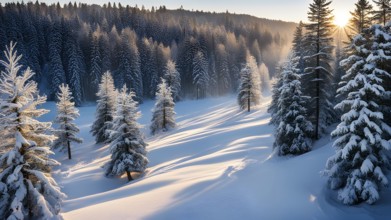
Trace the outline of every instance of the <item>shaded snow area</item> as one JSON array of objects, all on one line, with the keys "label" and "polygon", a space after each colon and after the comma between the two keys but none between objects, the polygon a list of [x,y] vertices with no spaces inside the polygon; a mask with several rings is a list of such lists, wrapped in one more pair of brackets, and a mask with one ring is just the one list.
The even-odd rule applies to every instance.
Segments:
[{"label": "shaded snow area", "polygon": [[[65,219],[80,220],[93,219],[259,219],[391,219],[391,189],[383,189],[380,201],[372,206],[364,204],[356,206],[344,206],[337,201],[336,192],[329,190],[326,185],[326,178],[320,175],[328,158],[334,153],[329,136],[315,143],[314,150],[298,157],[272,157],[272,127],[268,125],[271,116],[265,112],[270,100],[262,100],[260,107],[250,113],[239,111],[235,96],[227,97],[179,102],[175,109],[177,113],[177,128],[165,133],[161,133],[154,136],[149,135],[149,126],[153,101],[148,101],[139,107],[143,115],[139,121],[144,127],[150,164],[145,175],[139,179],[129,183],[125,175],[120,178],[106,178],[102,166],[109,160],[108,146],[103,144],[96,145],[89,132],[95,111],[95,106],[80,108],[80,116],[76,121],[81,130],[80,136],[85,140],[83,144],[73,146],[73,159],[68,161],[66,153],[57,152],[55,156],[62,164],[55,170],[54,176],[68,197],[63,204],[62,212]],[[55,110],[44,117],[49,120],[54,118]],[[54,103],[48,103],[45,107],[55,109]]]}]

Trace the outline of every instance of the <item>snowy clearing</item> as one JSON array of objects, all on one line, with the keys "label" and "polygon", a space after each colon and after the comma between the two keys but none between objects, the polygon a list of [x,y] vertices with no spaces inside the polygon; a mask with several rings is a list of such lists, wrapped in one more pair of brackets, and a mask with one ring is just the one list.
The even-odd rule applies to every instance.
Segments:
[{"label": "snowy clearing", "polygon": [[[106,178],[102,167],[110,156],[106,144],[95,145],[94,139],[89,133],[96,106],[81,107],[80,111],[81,117],[76,120],[81,130],[80,136],[84,139],[84,144],[72,146],[73,158],[70,162],[66,154],[57,152],[56,157],[62,164],[55,172],[54,177],[68,196],[63,205],[62,211],[64,219],[243,219],[391,219],[389,208],[391,204],[391,190],[387,189],[382,192],[382,197],[376,205],[343,206],[337,201],[336,193],[326,188],[326,178],[319,174],[324,168],[326,161],[334,152],[331,146],[330,137],[326,137],[317,142],[311,152],[295,157],[271,157],[273,140],[272,127],[268,125],[270,118],[266,111],[270,100],[263,100],[259,108],[249,113],[239,111],[234,96],[177,102],[177,129],[154,136],[149,135],[149,125],[154,102],[148,101],[140,106],[143,115],[139,121],[144,127],[150,164],[144,177],[128,183],[126,175],[119,178]],[[55,115],[55,110],[44,116],[43,120],[52,120]],[[55,103],[47,103],[44,108],[55,109]]]}]

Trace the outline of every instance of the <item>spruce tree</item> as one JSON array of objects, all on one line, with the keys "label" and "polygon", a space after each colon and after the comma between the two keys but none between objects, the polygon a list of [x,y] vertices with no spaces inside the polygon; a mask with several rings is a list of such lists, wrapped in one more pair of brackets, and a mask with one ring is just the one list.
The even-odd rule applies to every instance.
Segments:
[{"label": "spruce tree", "polygon": [[354,11],[350,12],[351,16],[352,16],[350,20],[349,21],[349,28],[351,31],[350,38],[351,38],[356,35],[363,32],[363,30],[370,27],[373,19],[372,16],[373,11],[372,10],[372,6],[369,2],[368,0],[359,0],[355,3],[355,7]]},{"label": "spruce tree", "polygon": [[74,101],[76,106],[81,106],[81,104],[83,100],[83,90],[81,82],[82,78],[83,73],[84,75],[83,63],[82,59],[79,53],[80,48],[77,47],[79,47],[76,42],[75,43],[73,39],[68,39],[67,44],[66,42],[67,48],[67,49],[66,53],[68,57],[67,73],[68,75],[67,81],[69,85],[73,95]]},{"label": "spruce tree", "polygon": [[310,150],[312,142],[311,138],[313,130],[312,123],[307,118],[307,111],[306,106],[310,97],[303,96],[300,79],[300,69],[297,68],[299,58],[291,56],[280,75],[281,81],[281,85],[278,89],[279,96],[276,105],[276,111],[272,119],[273,123],[276,127],[275,132],[275,141],[273,145],[274,148],[279,155],[284,155],[291,154],[295,155],[304,153]]},{"label": "spruce tree", "polygon": [[207,61],[205,57],[201,51],[198,51],[195,56],[193,60],[193,84],[195,85],[196,89],[196,98],[198,99],[206,96],[205,92],[208,86],[209,78],[208,69],[208,65]]},{"label": "spruce tree", "polygon": [[71,142],[82,143],[82,139],[75,136],[80,131],[76,124],[73,122],[76,118],[80,116],[78,109],[74,107],[74,102],[71,101],[72,97],[72,93],[67,85],[62,84],[60,87],[60,91],[57,95],[58,102],[57,104],[57,116],[54,122],[58,124],[58,128],[55,132],[55,135],[57,138],[52,145],[54,149],[59,149],[63,151],[67,150],[68,154],[68,158],[70,159],[72,158],[71,153]]},{"label": "spruce tree", "polygon": [[167,85],[165,80],[163,78],[160,84],[159,83],[158,90],[156,96],[156,101],[155,106],[152,112],[152,119],[150,128],[152,135],[160,131],[165,131],[176,126],[174,118],[175,114],[174,110],[175,104],[173,100],[171,92],[171,88]]},{"label": "spruce tree", "polygon": [[97,107],[95,115],[95,120],[92,126],[91,131],[97,143],[106,142],[109,138],[109,134],[108,136],[107,131],[110,127],[110,123],[113,119],[113,115],[115,110],[115,102],[116,102],[114,82],[110,72],[108,71],[103,74],[101,79],[101,83],[99,85],[99,90],[97,94],[98,98],[97,103]]},{"label": "spruce tree", "polygon": [[260,87],[260,77],[257,65],[254,57],[250,56],[246,65],[241,71],[240,76],[241,74],[239,90],[237,100],[241,110],[247,109],[249,113],[251,106],[252,105],[259,105],[260,103],[261,94]]},{"label": "spruce tree", "polygon": [[374,17],[373,17],[376,22],[385,26],[387,22],[390,22],[391,18],[391,1],[389,0],[373,0],[373,1],[378,8],[378,10],[375,10],[374,13]]},{"label": "spruce tree", "polygon": [[117,99],[117,106],[114,118],[111,124],[110,137],[112,141],[109,146],[111,154],[111,158],[106,167],[106,176],[119,176],[126,173],[129,181],[132,180],[131,172],[136,172],[143,173],[148,163],[146,147],[147,145],[144,141],[140,130],[140,126],[137,121],[141,114],[137,109],[137,102],[134,100],[135,96],[134,92],[127,92],[127,88],[125,84],[119,93]]},{"label": "spruce tree", "polygon": [[60,190],[55,180],[51,177],[50,173],[53,166],[60,165],[57,161],[48,157],[53,153],[48,146],[56,137],[47,134],[51,129],[51,123],[40,122],[36,119],[48,112],[48,110],[36,108],[46,102],[46,97],[40,96],[37,87],[37,83],[31,80],[34,74],[29,67],[19,75],[19,71],[22,67],[18,63],[21,58],[15,50],[15,44],[11,43],[10,47],[7,47],[6,60],[0,62],[5,68],[5,72],[1,72],[0,83],[0,107],[1,111],[0,120],[1,137],[2,141],[10,144],[5,148],[0,157],[0,219],[60,219],[59,212],[62,199],[66,197]]},{"label": "spruce tree", "polygon": [[362,34],[355,36],[351,45],[351,50],[356,50],[355,54],[351,55],[340,63],[347,69],[346,75],[341,79],[348,80],[346,84],[339,89],[338,92],[347,94],[347,98],[335,106],[336,109],[341,109],[344,113],[341,118],[341,122],[331,135],[336,138],[334,145],[337,153],[328,159],[326,166],[325,175],[328,176],[330,187],[338,190],[338,198],[345,204],[353,205],[362,202],[372,204],[380,198],[379,192],[381,188],[388,185],[389,181],[384,172],[391,166],[389,157],[391,146],[390,141],[391,129],[389,124],[385,123],[384,116],[388,112],[382,112],[381,104],[385,91],[382,85],[382,79],[384,76],[391,77],[390,73],[383,69],[383,65],[390,62],[391,52],[389,44],[378,42],[385,39],[390,39],[390,35],[385,30],[383,26],[375,25],[368,29],[364,29]]},{"label": "spruce tree", "polygon": [[306,86],[304,91],[306,95],[311,97],[313,101],[310,105],[310,109],[309,110],[315,127],[314,134],[314,138],[319,138],[325,127],[333,122],[334,118],[332,106],[330,99],[329,86],[332,79],[332,70],[331,66],[333,46],[333,32],[334,26],[332,22],[333,18],[331,9],[329,7],[332,1],[322,0],[313,0],[309,7],[308,18],[309,22],[306,26],[305,47],[307,50],[305,56],[306,69],[305,69],[307,77],[304,79]]},{"label": "spruce tree", "polygon": [[91,99],[95,98],[93,94],[97,92],[99,86],[100,80],[102,74],[102,70],[101,66],[103,62],[102,61],[99,46],[99,41],[96,36],[93,36],[92,39],[90,53],[90,63],[89,80],[89,84],[88,84],[91,91],[92,93],[93,91],[92,97],[90,94]]},{"label": "spruce tree", "polygon": [[180,98],[181,85],[181,81],[180,74],[177,69],[176,66],[175,62],[170,59],[169,61],[168,59],[164,72],[164,78],[167,83],[167,86],[171,89],[172,95],[174,101],[178,101]]}]

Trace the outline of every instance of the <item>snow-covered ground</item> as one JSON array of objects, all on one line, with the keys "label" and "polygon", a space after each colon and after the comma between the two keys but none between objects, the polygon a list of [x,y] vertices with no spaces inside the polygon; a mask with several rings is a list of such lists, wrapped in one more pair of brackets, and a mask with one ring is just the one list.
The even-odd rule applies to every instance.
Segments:
[{"label": "snow-covered ground", "polygon": [[[69,161],[65,153],[57,153],[55,157],[63,164],[55,170],[54,176],[68,197],[64,202],[62,210],[64,219],[95,219],[267,219],[391,219],[391,189],[383,190],[380,201],[374,205],[343,206],[337,201],[335,192],[326,188],[326,178],[319,174],[324,168],[327,158],[334,153],[329,137],[325,137],[316,143],[312,151],[301,156],[280,158],[271,156],[273,139],[272,127],[268,125],[270,117],[266,112],[270,100],[265,100],[259,108],[250,112],[240,112],[233,96],[179,102],[176,107],[178,127],[172,131],[150,137],[148,128],[151,117],[152,101],[148,101],[140,106],[143,115],[139,121],[143,125],[149,152],[150,163],[146,174],[141,178],[129,183],[126,176],[119,178],[106,178],[102,167],[109,158],[109,152],[106,145],[95,145],[94,139],[89,132],[95,111],[95,106],[80,108],[81,117],[76,121],[80,128],[85,143],[73,146],[73,159]],[[54,119],[55,110],[42,118],[48,120]],[[45,107],[55,109],[54,103],[47,103]]]}]

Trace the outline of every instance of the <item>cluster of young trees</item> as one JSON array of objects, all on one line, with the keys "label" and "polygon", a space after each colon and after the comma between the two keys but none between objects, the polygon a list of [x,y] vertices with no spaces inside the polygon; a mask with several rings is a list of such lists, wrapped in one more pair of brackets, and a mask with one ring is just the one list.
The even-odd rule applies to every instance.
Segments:
[{"label": "cluster of young trees", "polygon": [[[115,88],[112,77],[109,71],[102,76],[97,95],[99,97],[96,112],[96,117],[91,128],[91,132],[95,137],[97,143],[110,143],[111,159],[106,166],[106,176],[119,176],[126,173],[129,181],[133,179],[131,172],[144,173],[148,163],[146,147],[147,145],[140,130],[140,126],[136,120],[142,115],[137,108],[138,104],[135,92],[128,89],[125,84],[120,91]],[[175,94],[171,92],[173,89],[178,92],[178,88],[174,85],[178,84],[177,75],[175,68],[175,64],[171,60],[167,64],[165,77],[169,79],[173,87],[169,86],[163,77],[156,93],[156,102],[150,129],[152,134],[162,131],[166,131],[171,128],[175,127],[175,123],[174,100]]]},{"label": "cluster of young trees", "polygon": [[[339,121],[339,126],[330,134],[337,139],[333,142],[337,153],[328,159],[324,173],[329,179],[330,188],[338,190],[338,197],[344,204],[356,204],[362,202],[372,204],[380,198],[379,193],[381,188],[388,185],[389,181],[384,173],[390,168],[391,130],[391,123],[389,113],[391,106],[390,91],[391,71],[391,6],[389,0],[372,1],[377,7],[374,10],[368,0],[358,0],[353,11],[349,27],[349,41],[343,50],[339,48],[333,57],[333,31],[331,1],[323,0],[313,0],[309,7],[308,18],[309,24],[300,23],[294,34],[293,46],[290,58],[282,68],[273,87],[272,101],[269,111],[272,116],[271,124],[275,125],[275,139],[274,148],[279,155],[294,154],[300,154],[310,150],[312,140],[320,137],[326,126]],[[332,65],[334,56],[338,64]],[[336,96],[335,102],[331,102],[331,98]]]},{"label": "cluster of young trees", "polygon": [[[274,68],[287,49],[291,31],[295,27],[294,23],[267,20],[244,15],[236,15],[228,13],[206,13],[197,11],[175,10],[167,10],[164,6],[147,10],[143,7],[132,7],[114,3],[108,3],[103,6],[71,3],[62,6],[58,3],[50,5],[37,2],[0,4],[0,51],[10,41],[18,42],[17,49],[23,56],[20,62],[24,66],[30,66],[35,73],[34,78],[41,92],[48,95],[49,100],[55,100],[61,84],[68,84],[77,107],[84,101],[95,101],[100,79],[105,71],[111,71],[115,85],[119,88],[125,85],[134,91],[136,100],[140,102],[145,98],[154,98],[161,77],[165,78],[168,85],[180,83],[181,91],[172,90],[177,101],[180,96],[196,97],[200,98],[211,95],[219,95],[235,91],[238,87],[241,65],[246,62],[246,54],[250,53],[260,65],[263,61],[270,70],[270,74],[274,75]],[[170,61],[175,62],[180,80],[172,83],[166,76]],[[260,56],[267,53],[269,56]]]}]

